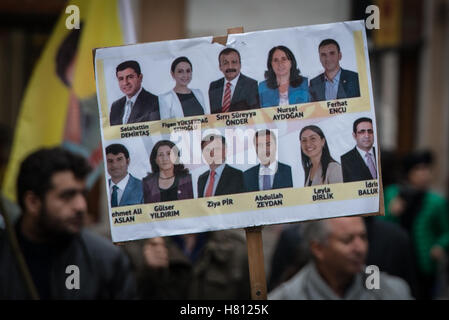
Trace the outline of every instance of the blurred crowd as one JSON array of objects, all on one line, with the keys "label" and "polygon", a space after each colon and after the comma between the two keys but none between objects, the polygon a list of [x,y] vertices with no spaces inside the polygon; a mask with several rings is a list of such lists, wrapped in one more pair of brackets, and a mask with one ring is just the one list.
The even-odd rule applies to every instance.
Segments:
[{"label": "blurred crowd", "polygon": [[[149,239],[113,245],[108,234],[100,234],[96,225],[85,225],[87,211],[85,179],[89,169],[84,159],[60,148],[38,150],[22,162],[17,183],[18,208],[2,197],[0,228],[0,299],[251,299],[247,250],[244,230],[229,230]],[[429,151],[415,151],[398,160],[394,153],[382,152],[382,160],[385,216],[348,217],[264,227],[263,234],[269,299],[449,299],[448,282],[449,214],[446,197],[431,190],[433,157]],[[12,228],[4,228],[7,222]]]}]

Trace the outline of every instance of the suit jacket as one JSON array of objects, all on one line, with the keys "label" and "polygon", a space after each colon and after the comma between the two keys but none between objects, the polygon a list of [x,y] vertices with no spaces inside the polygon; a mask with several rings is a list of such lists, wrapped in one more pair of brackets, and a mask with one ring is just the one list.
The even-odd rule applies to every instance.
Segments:
[{"label": "suit jacket", "polygon": [[[158,182],[159,176],[158,174],[150,174],[142,180],[143,187],[144,203],[152,203],[161,201],[161,196]],[[180,175],[178,178],[178,186],[177,190],[178,200],[187,199],[193,199],[193,188],[192,183],[191,174],[187,174],[185,175]]]},{"label": "suit jacket", "polygon": [[[134,177],[133,177],[130,173],[128,182],[124,190],[123,194],[119,203],[118,206],[134,205],[143,203],[142,181]],[[111,183],[111,181],[109,178],[109,183]]]},{"label": "suit jacket", "polygon": [[[244,189],[243,172],[226,164],[221,175],[215,191],[215,196],[223,195],[241,193],[246,191]],[[198,181],[198,197],[200,198],[204,196],[205,189],[207,180],[211,171],[209,170],[199,176]]]},{"label": "suit jacket", "polygon": [[[346,98],[359,97],[360,93],[358,73],[349,70],[341,69],[340,79],[339,84],[337,95],[337,99],[342,99]],[[318,76],[314,78],[310,81],[310,85],[309,89],[311,101],[321,101],[326,100],[325,93],[325,77],[323,73]]]},{"label": "suit jacket", "polygon": [[[160,120],[159,101],[158,97],[154,95],[142,88],[134,104],[129,118],[128,123],[133,123],[144,122],[149,121]],[[110,114],[110,125],[121,125],[124,113],[126,100],[126,96],[124,96],[117,100],[112,104]]]},{"label": "suit jacket", "polygon": [[[264,107],[278,106],[280,98],[278,89],[272,89],[267,86],[267,80],[260,82],[258,89],[262,108]],[[309,101],[308,78],[304,77],[303,76],[303,80],[299,86],[295,88],[290,85],[288,91],[289,104],[294,104],[310,102]]]},{"label": "suit jacket", "polygon": [[[231,101],[229,112],[236,111],[242,111],[259,108],[260,106],[257,81],[246,76],[240,73]],[[211,82],[209,89],[209,95],[211,114],[222,112],[222,104],[224,85],[224,78]]]},{"label": "suit jacket", "polygon": [[[341,156],[341,160],[343,175],[343,181],[346,182],[360,181],[373,179],[369,169],[355,146],[353,149]],[[375,148],[373,148],[373,153],[376,158]],[[376,166],[377,168],[377,160],[375,160]]]},{"label": "suit jacket", "polygon": [[[293,187],[292,177],[291,170],[291,166],[278,162],[278,166],[277,171],[274,176],[274,179],[272,189],[286,188]],[[259,174],[260,164],[249,169],[244,172],[244,182],[246,191],[250,192],[253,191],[260,191],[259,184]]]}]

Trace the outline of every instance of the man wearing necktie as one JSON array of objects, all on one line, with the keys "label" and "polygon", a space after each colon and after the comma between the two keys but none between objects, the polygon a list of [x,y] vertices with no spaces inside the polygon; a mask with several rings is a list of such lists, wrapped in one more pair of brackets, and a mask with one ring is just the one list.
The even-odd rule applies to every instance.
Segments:
[{"label": "man wearing necktie", "polygon": [[341,156],[341,161],[343,173],[343,181],[346,182],[369,180],[378,179],[377,168],[377,160],[374,144],[374,135],[372,119],[363,117],[356,120],[353,125],[353,137],[356,141],[356,145],[353,149]]},{"label": "man wearing necktie", "polygon": [[260,162],[261,163],[245,171],[244,176],[245,188],[247,192],[254,191],[293,187],[291,169],[291,167],[278,161],[277,156],[277,146],[275,133],[267,129],[263,129],[256,132],[253,140],[255,147],[257,156]]},{"label": "man wearing necktie", "polygon": [[134,177],[128,173],[128,168],[130,161],[129,153],[126,147],[121,144],[110,144],[106,149],[106,153],[107,171],[110,176],[109,183],[109,189],[111,197],[111,208],[119,206],[132,205],[143,203],[143,194],[142,181]]},{"label": "man wearing necktie", "polygon": [[205,197],[232,194],[244,192],[243,172],[226,164],[226,144],[224,136],[212,134],[204,138],[201,143],[202,154],[205,161],[209,166],[209,170],[200,175],[198,182],[198,198]]},{"label": "man wearing necktie", "polygon": [[232,48],[224,48],[219,55],[219,70],[223,73],[224,77],[215,81],[211,82],[209,89],[209,95],[211,114],[237,111],[241,111],[260,108],[260,106],[257,81],[246,76],[240,72],[241,66],[241,58],[239,52]]},{"label": "man wearing necktie", "polygon": [[112,104],[110,114],[110,125],[117,125],[149,121],[160,120],[159,101],[157,96],[145,90],[142,86],[143,75],[141,72],[139,62],[131,60],[123,62],[116,67],[116,75],[120,89],[125,95],[121,98],[117,100]]}]

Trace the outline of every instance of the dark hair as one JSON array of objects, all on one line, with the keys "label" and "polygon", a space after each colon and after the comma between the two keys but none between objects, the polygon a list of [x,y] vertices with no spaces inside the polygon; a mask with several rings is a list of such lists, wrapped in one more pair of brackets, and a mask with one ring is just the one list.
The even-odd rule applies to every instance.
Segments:
[{"label": "dark hair", "polygon": [[[157,155],[158,149],[162,146],[168,146],[171,150],[172,148],[177,146],[171,141],[167,140],[159,140],[154,146],[151,152],[150,157],[150,163],[152,171],[152,174],[156,174],[160,171],[159,167],[156,162]],[[181,175],[185,175],[189,173],[189,169],[185,168],[183,164],[178,161],[174,166],[174,172],[175,176]],[[179,150],[177,156],[180,157]]]},{"label": "dark hair", "polygon": [[403,158],[403,169],[405,174],[407,175],[412,169],[418,165],[424,165],[431,166],[433,163],[433,155],[431,151],[429,150],[421,150],[419,151],[415,151],[408,154]]},{"label": "dark hair", "polygon": [[138,76],[142,73],[141,72],[140,66],[138,62],[133,60],[129,60],[121,63],[116,67],[116,76],[119,71],[122,71],[128,68],[130,68],[134,70]]},{"label": "dark hair", "polygon": [[172,63],[171,68],[171,72],[175,73],[175,69],[178,64],[182,62],[185,62],[189,64],[192,70],[194,70],[193,69],[192,65],[190,61],[187,57],[183,56],[175,59]]},{"label": "dark hair", "polygon": [[74,175],[76,179],[81,180],[85,179],[89,173],[91,169],[84,157],[70,152],[59,147],[49,149],[45,148],[34,152],[26,157],[21,164],[18,175],[17,182],[17,197],[20,207],[25,211],[24,197],[25,193],[30,191],[37,195],[40,199],[44,199],[46,192],[52,188],[51,181],[54,174],[64,171],[71,171]]},{"label": "dark hair", "polygon": [[256,131],[254,138],[255,141],[257,141],[258,137],[263,134],[263,135],[267,136],[268,135],[274,138],[275,141],[276,139],[276,138],[275,134],[268,129],[263,129]]},{"label": "dark hair", "polygon": [[269,52],[267,62],[267,69],[265,72],[264,76],[267,81],[267,87],[271,89],[277,89],[278,87],[276,76],[273,69],[272,64],[272,59],[275,51],[280,50],[284,52],[291,63],[290,76],[290,86],[295,88],[301,85],[304,78],[300,75],[300,71],[297,65],[296,59],[295,59],[294,55],[290,49],[284,46],[280,45],[272,48]]},{"label": "dark hair", "polygon": [[112,145],[107,146],[105,150],[106,151],[106,155],[108,154],[119,155],[117,154],[122,153],[124,154],[126,159],[129,159],[129,152],[125,146],[121,144],[110,144]]},{"label": "dark hair", "polygon": [[239,51],[235,50],[237,49],[226,47],[228,48],[223,49],[219,54],[218,57],[219,63],[220,65],[220,57],[223,55],[227,55],[233,52],[237,53],[237,54],[239,58],[239,62],[241,63],[241,57]]},{"label": "dark hair", "polygon": [[357,119],[353,124],[353,133],[355,133],[356,135],[357,127],[358,125],[363,122],[370,122],[372,125],[372,119],[365,117],[364,117]]},{"label": "dark hair", "polygon": [[203,150],[207,143],[211,142],[216,139],[221,139],[221,141],[224,146],[226,145],[226,141],[224,136],[219,135],[215,134],[210,134],[208,135],[202,139],[201,144],[201,150]]},{"label": "dark hair", "polygon": [[59,47],[56,56],[56,74],[64,84],[68,87],[72,86],[71,85],[66,77],[66,71],[68,67],[73,60],[76,55],[79,41],[81,33],[81,29],[82,23],[81,24],[80,29],[72,29],[63,41]]},{"label": "dark hair", "polygon": [[[326,175],[328,166],[330,162],[337,162],[331,157],[328,145],[326,140],[324,144],[320,161],[322,168],[322,179],[324,180]],[[310,159],[303,151],[301,146],[301,157],[302,163],[305,173],[305,182],[309,174],[312,163]],[[305,126],[301,131],[299,135],[299,140],[301,140],[302,133],[306,130],[310,130],[314,132],[319,135],[321,139],[325,139],[324,134],[320,128],[314,125]]]},{"label": "dark hair", "polygon": [[324,39],[326,40],[322,40],[319,45],[318,49],[319,49],[324,46],[331,44],[335,45],[337,48],[339,53],[340,51],[340,47],[337,41],[333,39]]}]

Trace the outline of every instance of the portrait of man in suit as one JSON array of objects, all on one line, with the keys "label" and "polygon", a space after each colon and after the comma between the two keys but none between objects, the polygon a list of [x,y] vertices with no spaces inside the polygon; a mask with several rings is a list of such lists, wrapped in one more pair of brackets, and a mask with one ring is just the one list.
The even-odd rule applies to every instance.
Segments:
[{"label": "portrait of man in suit", "polygon": [[373,147],[374,143],[374,132],[371,118],[363,117],[356,120],[353,125],[353,131],[352,135],[356,142],[356,146],[348,152],[341,156],[341,160],[343,175],[343,181],[346,182],[359,181],[377,179],[377,164],[375,148]]},{"label": "portrait of man in suit", "polygon": [[250,192],[255,191],[264,190],[293,187],[291,167],[278,161],[277,156],[277,145],[275,133],[267,129],[256,131],[254,138],[254,142],[256,153],[260,163],[244,172],[244,182],[246,191]]},{"label": "portrait of man in suit", "polygon": [[232,167],[225,163],[226,159],[226,144],[225,137],[218,135],[211,134],[206,136],[201,142],[201,148],[203,157],[205,161],[209,166],[209,170],[200,175],[198,179],[198,198],[205,197],[240,193],[244,192],[243,173],[242,171]]},{"label": "portrait of man in suit", "polygon": [[224,48],[219,55],[219,67],[224,76],[224,77],[212,82],[209,87],[209,92],[210,108],[212,114],[225,112],[242,111],[253,109],[260,108],[258,89],[258,85],[257,81],[244,75],[240,72],[241,66],[241,60],[240,53],[236,50],[232,48]]},{"label": "portrait of man in suit", "polygon": [[145,90],[142,86],[143,74],[141,73],[140,64],[136,61],[131,60],[120,63],[116,68],[116,75],[120,89],[125,94],[126,95],[112,103],[110,114],[110,125],[117,125],[149,121],[160,120],[159,100],[157,96]]},{"label": "portrait of man in suit", "polygon": [[324,72],[311,80],[309,90],[311,101],[317,101],[341,99],[347,98],[358,97],[360,96],[359,78],[356,72],[341,68],[340,63],[342,56],[338,42],[333,39],[324,39],[319,45],[319,58],[324,70]]},{"label": "portrait of man in suit", "polygon": [[128,171],[130,160],[129,152],[125,146],[121,144],[110,144],[106,149],[106,155],[107,171],[110,176],[109,183],[109,189],[111,197],[110,202],[112,207],[131,205],[139,204],[143,203],[143,196],[142,181],[132,176]]}]

